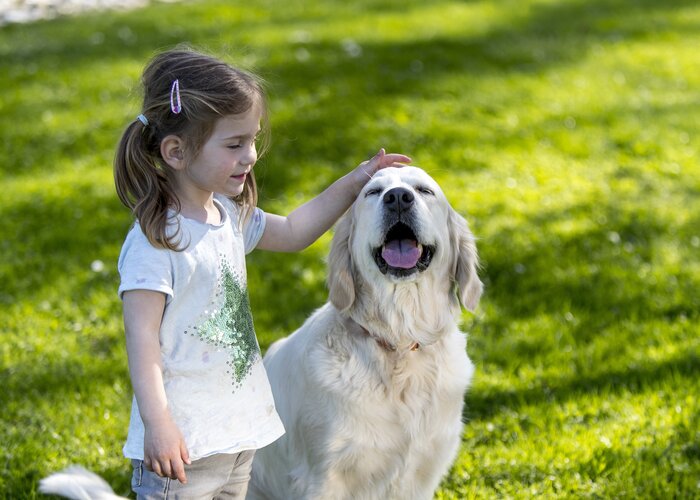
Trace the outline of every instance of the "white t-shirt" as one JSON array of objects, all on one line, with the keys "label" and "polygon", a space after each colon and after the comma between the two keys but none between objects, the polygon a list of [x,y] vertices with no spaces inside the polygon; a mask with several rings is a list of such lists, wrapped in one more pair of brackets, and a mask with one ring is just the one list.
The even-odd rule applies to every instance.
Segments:
[{"label": "white t-shirt", "polygon": [[[137,222],[129,232],[122,248],[118,264],[121,280],[119,295],[128,290],[142,289],[163,292],[167,297],[160,330],[160,341],[164,384],[170,413],[182,433],[192,460],[218,453],[231,453],[263,447],[281,436],[285,432],[276,410],[254,330],[247,292],[245,257],[258,243],[265,228],[265,213],[257,207],[241,233],[238,224],[239,208],[225,197],[215,196],[215,202],[221,213],[221,223],[217,225],[206,224],[177,215],[183,251],[159,249],[150,245]],[[144,427],[134,396],[127,442],[123,450],[126,458],[144,459]]]}]

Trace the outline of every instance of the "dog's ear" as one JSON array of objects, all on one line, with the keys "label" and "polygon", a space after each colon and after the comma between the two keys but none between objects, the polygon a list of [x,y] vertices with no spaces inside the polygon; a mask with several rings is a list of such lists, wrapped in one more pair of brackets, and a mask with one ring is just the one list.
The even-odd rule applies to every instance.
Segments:
[{"label": "dog's ear", "polygon": [[352,262],[350,250],[350,242],[353,224],[352,217],[352,212],[350,209],[340,220],[337,224],[332,242],[328,260],[328,277],[327,281],[329,290],[329,300],[339,311],[344,312],[348,310],[353,304],[355,300],[355,288],[354,284]]},{"label": "dog's ear", "polygon": [[469,228],[465,219],[451,208],[448,223],[450,234],[453,258],[452,271],[452,279],[457,289],[457,297],[465,308],[472,312],[476,309],[483,290],[483,285],[478,276],[479,261],[474,237]]}]

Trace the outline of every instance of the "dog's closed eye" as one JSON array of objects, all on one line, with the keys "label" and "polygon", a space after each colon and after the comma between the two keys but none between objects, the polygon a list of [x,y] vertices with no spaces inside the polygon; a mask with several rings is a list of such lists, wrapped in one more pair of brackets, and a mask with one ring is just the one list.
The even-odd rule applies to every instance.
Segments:
[{"label": "dog's closed eye", "polygon": [[375,195],[379,195],[382,191],[383,190],[379,188],[375,188],[373,189],[369,189],[369,190],[365,192],[365,197],[367,197]]},{"label": "dog's closed eye", "polygon": [[418,185],[419,186],[415,186],[415,190],[420,193],[426,195],[434,196],[435,195],[434,191],[427,187],[426,186]]}]

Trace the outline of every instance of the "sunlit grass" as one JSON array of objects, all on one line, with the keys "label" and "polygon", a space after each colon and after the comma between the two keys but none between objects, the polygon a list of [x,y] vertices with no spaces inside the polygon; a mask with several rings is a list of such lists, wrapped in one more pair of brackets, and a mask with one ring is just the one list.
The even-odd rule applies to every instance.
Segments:
[{"label": "sunlit grass", "polygon": [[[138,77],[146,60],[157,50],[185,41],[257,72],[268,80],[274,139],[271,152],[257,167],[263,209],[286,213],[381,147],[409,154],[440,182],[453,205],[467,217],[478,239],[486,291],[477,314],[462,316],[477,373],[466,399],[463,447],[437,498],[691,498],[700,495],[699,353],[700,267],[700,73],[696,70],[700,31],[700,7],[691,0],[559,0],[439,2],[397,1],[317,2],[254,0],[243,5],[224,2],[157,4],[134,12],[87,15],[0,29],[0,176],[3,192],[0,198],[0,383],[0,498],[35,498],[38,478],[72,463],[82,463],[106,477],[120,494],[129,493],[129,465],[121,456],[131,396],[122,333],[116,260],[131,219],[114,194],[110,164],[121,129],[139,113]],[[293,330],[326,299],[324,260],[331,240],[328,234],[308,250],[292,256],[255,252],[249,258],[250,295],[262,348]]]}]

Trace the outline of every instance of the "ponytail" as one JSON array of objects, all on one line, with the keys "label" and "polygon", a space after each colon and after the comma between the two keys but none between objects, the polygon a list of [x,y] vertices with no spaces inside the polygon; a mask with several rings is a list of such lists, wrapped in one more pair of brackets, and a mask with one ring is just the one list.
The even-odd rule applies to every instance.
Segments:
[{"label": "ponytail", "polygon": [[138,221],[146,237],[154,247],[178,250],[177,232],[168,231],[168,209],[172,207],[179,211],[179,202],[172,188],[167,169],[163,167],[160,159],[159,144],[152,126],[148,126],[139,118],[130,124],[124,132],[118,145],[114,161],[114,175],[116,191],[120,200],[132,213]]}]

